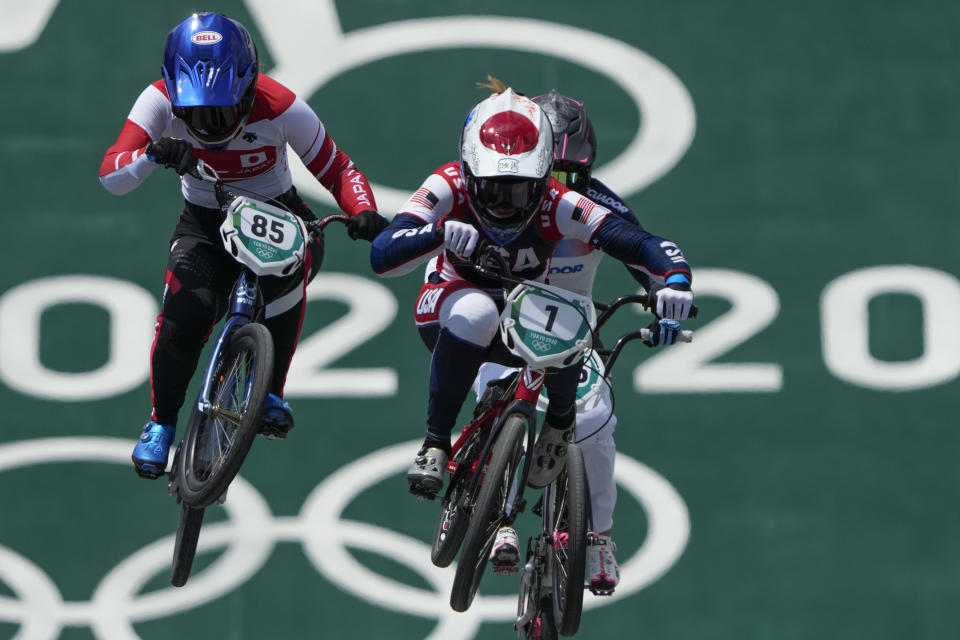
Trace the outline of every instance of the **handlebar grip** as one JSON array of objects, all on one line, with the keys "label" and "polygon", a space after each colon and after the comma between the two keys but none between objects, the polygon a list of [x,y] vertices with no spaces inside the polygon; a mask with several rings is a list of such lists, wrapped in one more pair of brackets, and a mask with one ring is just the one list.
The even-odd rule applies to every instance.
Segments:
[{"label": "handlebar grip", "polygon": [[[678,333],[677,341],[682,342],[691,343],[693,340],[694,332],[690,330],[683,330]],[[640,337],[643,342],[649,342],[653,331],[645,327],[640,330]]]},{"label": "handlebar grip", "polygon": [[330,223],[337,222],[344,225],[348,225],[352,217],[346,214],[341,213],[339,214],[332,214],[306,223],[306,228],[311,236],[321,235],[324,230]]}]

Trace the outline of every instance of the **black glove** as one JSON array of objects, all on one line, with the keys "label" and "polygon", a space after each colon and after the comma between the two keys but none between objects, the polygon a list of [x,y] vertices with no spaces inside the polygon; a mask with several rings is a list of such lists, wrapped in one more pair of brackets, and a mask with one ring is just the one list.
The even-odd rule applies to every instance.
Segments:
[{"label": "black glove", "polygon": [[372,242],[381,231],[389,225],[389,221],[374,210],[366,210],[352,217],[347,225],[348,233],[351,239],[361,239]]},{"label": "black glove", "polygon": [[146,155],[150,160],[167,168],[173,168],[181,177],[194,166],[193,146],[190,142],[180,139],[166,137],[149,143],[146,148]]},{"label": "black glove", "polygon": [[481,235],[478,240],[474,249],[471,255],[471,260],[473,264],[488,268],[497,268],[499,265],[496,260],[489,255],[488,248],[491,242]]}]

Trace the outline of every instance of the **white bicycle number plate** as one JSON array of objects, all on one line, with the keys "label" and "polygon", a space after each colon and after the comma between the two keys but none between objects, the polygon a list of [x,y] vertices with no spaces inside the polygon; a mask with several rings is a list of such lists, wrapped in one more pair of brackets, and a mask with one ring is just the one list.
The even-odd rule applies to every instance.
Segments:
[{"label": "white bicycle number plate", "polygon": [[568,366],[592,344],[591,328],[597,319],[591,299],[546,285],[524,283],[516,287],[507,298],[505,309],[501,317],[501,332],[504,342],[511,351],[538,368]]},{"label": "white bicycle number plate", "polygon": [[301,264],[304,258],[306,230],[302,221],[297,216],[280,208],[261,202],[242,197],[236,199],[228,209],[226,218],[221,226],[221,235],[225,248],[239,261],[259,275],[287,276]]}]

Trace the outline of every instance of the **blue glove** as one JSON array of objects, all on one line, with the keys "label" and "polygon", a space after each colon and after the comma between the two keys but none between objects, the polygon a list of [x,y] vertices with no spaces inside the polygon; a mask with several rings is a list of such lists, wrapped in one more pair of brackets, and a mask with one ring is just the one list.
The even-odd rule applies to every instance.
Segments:
[{"label": "blue glove", "polygon": [[661,318],[651,323],[648,327],[651,333],[649,339],[643,342],[649,347],[653,347],[663,345],[671,345],[675,343],[680,333],[680,322],[667,318]]}]

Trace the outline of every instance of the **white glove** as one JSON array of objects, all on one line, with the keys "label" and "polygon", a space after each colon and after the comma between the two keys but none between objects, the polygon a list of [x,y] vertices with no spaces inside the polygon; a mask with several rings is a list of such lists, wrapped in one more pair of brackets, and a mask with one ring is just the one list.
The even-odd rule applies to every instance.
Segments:
[{"label": "white glove", "polygon": [[680,321],[687,319],[693,304],[694,297],[692,291],[681,291],[668,287],[666,287],[657,291],[656,314],[660,317]]},{"label": "white glove", "polygon": [[454,253],[465,258],[469,258],[476,246],[479,238],[479,231],[472,225],[454,220],[447,220],[443,222],[442,228],[444,232],[444,244]]}]

